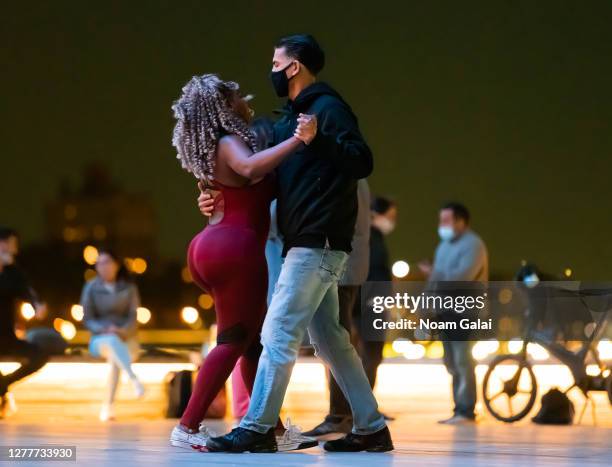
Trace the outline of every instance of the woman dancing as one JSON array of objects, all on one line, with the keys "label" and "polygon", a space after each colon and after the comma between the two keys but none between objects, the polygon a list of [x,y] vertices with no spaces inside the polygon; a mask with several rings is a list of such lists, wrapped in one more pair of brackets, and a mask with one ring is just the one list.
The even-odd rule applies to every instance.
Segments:
[{"label": "woman dancing", "polygon": [[316,133],[316,120],[315,116],[301,115],[294,136],[269,149],[258,151],[255,136],[249,129],[248,125],[253,113],[235,82],[221,80],[215,75],[194,76],[182,89],[182,95],[172,106],[177,121],[172,139],[183,168],[191,173],[200,181],[199,185],[222,191],[223,207],[219,206],[207,227],[192,240],[188,250],[188,265],[194,282],[214,297],[218,330],[217,345],[208,355],[199,371],[193,393],[179,424],[172,431],[170,441],[173,446],[192,448],[203,448],[210,433],[207,428],[200,425],[209,406],[226,381],[239,358],[243,378],[249,393],[252,389],[261,348],[259,335],[266,311],[267,277],[265,246],[269,228],[269,207],[275,193],[275,181],[272,172],[282,161],[302,144],[310,144]]}]

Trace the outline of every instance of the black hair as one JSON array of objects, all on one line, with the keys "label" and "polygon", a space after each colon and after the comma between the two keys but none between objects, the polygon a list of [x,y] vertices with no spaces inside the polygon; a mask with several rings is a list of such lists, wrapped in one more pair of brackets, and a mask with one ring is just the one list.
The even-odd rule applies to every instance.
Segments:
[{"label": "black hair", "polygon": [[9,227],[4,226],[0,226],[0,241],[5,241],[12,237],[18,237],[18,235],[17,231]]},{"label": "black hair", "polygon": [[446,209],[450,209],[453,213],[453,215],[456,220],[460,219],[464,220],[465,224],[469,224],[470,220],[470,215],[469,211],[466,206],[460,203],[456,202],[447,202],[439,209],[443,210]]},{"label": "black hair", "polygon": [[257,146],[260,150],[264,150],[271,146],[273,139],[273,132],[274,122],[271,118],[267,117],[258,117],[251,122],[250,128],[255,134]]},{"label": "black hair", "polygon": [[287,55],[303,64],[313,75],[317,75],[323,68],[325,63],[325,55],[323,50],[313,36],[308,34],[297,34],[281,38],[276,44],[274,48],[285,48]]},{"label": "black hair", "polygon": [[379,214],[384,214],[388,212],[392,207],[396,206],[396,202],[386,197],[380,196],[373,196],[371,203],[371,210]]},{"label": "black hair", "polygon": [[119,266],[116,279],[117,281],[122,280],[126,282],[132,282],[133,279],[124,262],[122,258],[117,255],[114,251],[108,248],[103,247],[98,249],[98,256],[105,254],[111,257]]}]

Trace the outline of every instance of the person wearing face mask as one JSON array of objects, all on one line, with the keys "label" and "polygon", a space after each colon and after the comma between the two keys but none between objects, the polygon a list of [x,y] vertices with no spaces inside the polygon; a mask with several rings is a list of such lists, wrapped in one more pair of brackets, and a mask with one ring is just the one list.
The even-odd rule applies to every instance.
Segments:
[{"label": "person wearing face mask", "polygon": [[46,305],[40,301],[20,268],[14,264],[18,248],[18,239],[17,234],[13,229],[0,227],[0,354],[18,358],[21,362],[21,366],[13,372],[7,375],[0,374],[0,418],[15,407],[12,397],[8,391],[10,385],[36,372],[46,364],[49,358],[41,348],[34,344],[18,338],[15,333],[17,301],[22,301],[32,304],[36,310],[36,318],[42,318],[46,313]]},{"label": "person wearing face mask", "polygon": [[310,35],[300,34],[282,38],[275,46],[270,79],[277,96],[289,98],[274,128],[274,142],[278,143],[292,134],[298,124],[300,114],[315,114],[318,122],[318,131],[310,145],[299,147],[275,169],[278,182],[277,201],[277,217],[279,231],[283,238],[283,264],[262,329],[261,338],[263,349],[259,362],[249,409],[239,426],[226,436],[208,438],[207,450],[219,452],[275,452],[274,430],[300,346],[307,331],[316,353],[329,366],[351,407],[353,414],[353,431],[341,439],[327,442],[322,447],[328,451],[388,451],[394,449],[384,417],[380,412],[358,355],[351,343],[349,333],[339,322],[338,282],[343,275],[351,246],[358,211],[357,180],[368,177],[373,169],[372,153],[361,134],[356,117],[344,99],[328,84],[316,80],[324,65],[326,56],[317,41]]},{"label": "person wearing face mask", "polygon": [[[370,252],[369,268],[367,279],[363,293],[368,301],[372,298],[373,292],[369,290],[368,284],[374,282],[388,284],[388,291],[384,293],[390,296],[393,292],[391,284],[392,274],[386,239],[395,229],[398,215],[397,204],[391,199],[381,196],[377,196],[372,199],[371,206],[371,223],[369,248]],[[365,371],[372,388],[375,387],[378,368],[383,358],[384,341],[366,340],[362,334],[361,321],[361,303],[354,308],[353,317],[355,342],[364,366]],[[393,418],[385,415],[388,420],[393,420]],[[377,294],[381,292],[379,288]]]},{"label": "person wearing face mask", "polygon": [[[462,203],[451,202],[442,206],[439,212],[438,234],[440,238],[440,242],[435,252],[433,266],[427,262],[421,262],[419,266],[422,272],[428,279],[430,284],[443,281],[466,281],[487,282],[489,274],[488,255],[487,249],[482,239],[470,227],[470,213]],[[472,354],[472,343],[466,340],[458,341],[443,340],[444,354],[444,362],[448,372],[452,375],[452,388],[454,403],[454,416],[439,422],[446,424],[466,424],[475,422],[476,389],[475,364]]]},{"label": "person wearing face mask", "polygon": [[[362,293],[370,300],[373,293],[367,286],[370,282],[387,283],[389,288],[386,294],[391,295],[393,291],[391,286],[392,276],[389,254],[385,238],[394,231],[396,225],[398,212],[396,203],[391,199],[381,196],[377,196],[372,199],[371,206],[370,253],[370,259],[366,287]],[[382,361],[383,341],[366,340],[361,334],[361,308],[360,304],[354,310],[353,316],[355,341],[369,381],[372,388],[375,386],[378,367]],[[390,416],[385,418],[392,419]]]}]

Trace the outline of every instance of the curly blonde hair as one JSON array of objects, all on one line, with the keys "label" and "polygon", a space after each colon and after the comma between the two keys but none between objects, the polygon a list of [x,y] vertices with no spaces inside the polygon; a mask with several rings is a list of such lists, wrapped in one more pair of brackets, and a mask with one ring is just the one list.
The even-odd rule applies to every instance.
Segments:
[{"label": "curly blonde hair", "polygon": [[235,82],[222,80],[215,74],[206,74],[201,76],[195,76],[183,87],[181,96],[174,103],[172,108],[176,122],[173,132],[172,144],[177,149],[177,157],[180,161],[183,168],[201,180],[214,179],[214,171],[218,141],[224,133],[234,134],[238,136],[256,153],[257,147],[255,135],[249,128],[247,122],[232,109],[232,102],[238,93],[239,85]]}]

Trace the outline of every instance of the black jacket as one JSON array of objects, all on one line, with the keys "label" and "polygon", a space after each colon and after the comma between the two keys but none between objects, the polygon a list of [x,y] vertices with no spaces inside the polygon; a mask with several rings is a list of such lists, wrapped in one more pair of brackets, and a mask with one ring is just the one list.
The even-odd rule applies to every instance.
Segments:
[{"label": "black jacket", "polygon": [[388,251],[383,233],[377,228],[372,226],[370,232],[370,256],[369,271],[367,281],[392,281],[392,274],[389,262],[389,256]]},{"label": "black jacket", "polygon": [[372,153],[360,134],[357,120],[350,107],[337,92],[325,83],[314,83],[302,91],[294,101],[289,100],[283,110],[283,116],[274,126],[274,142],[278,143],[292,136],[296,126],[299,113],[314,114],[318,120],[318,134],[309,146],[303,145],[286,159],[277,169],[279,191],[277,209],[279,231],[284,237],[284,256],[291,247],[323,248],[327,240],[331,249],[350,252],[357,212],[357,180],[369,176],[373,168]]},{"label": "black jacket", "polygon": [[34,304],[37,300],[36,294],[30,286],[26,277],[22,271],[16,265],[6,265],[0,273],[0,340],[16,338],[15,333],[16,315],[17,301],[20,300]]}]

